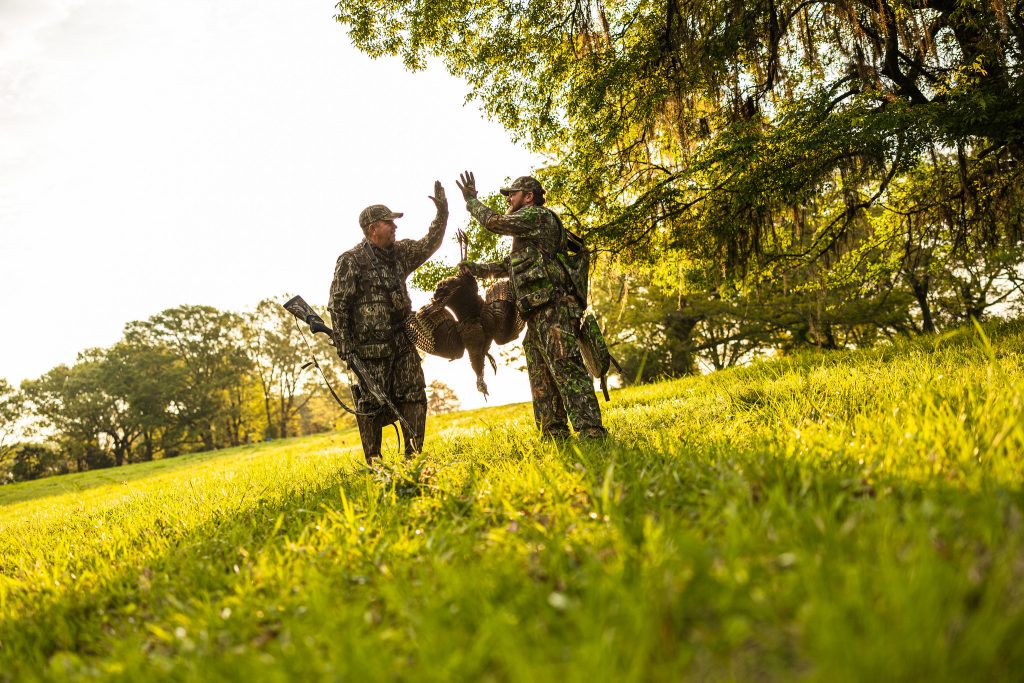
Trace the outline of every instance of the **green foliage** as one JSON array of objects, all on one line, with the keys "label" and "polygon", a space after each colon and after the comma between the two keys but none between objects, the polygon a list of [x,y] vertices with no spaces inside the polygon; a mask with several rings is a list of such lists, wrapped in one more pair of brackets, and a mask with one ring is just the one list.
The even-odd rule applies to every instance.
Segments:
[{"label": "green foliage", "polygon": [[452,388],[442,381],[438,380],[433,380],[428,384],[426,389],[428,400],[428,414],[432,415],[436,415],[454,412],[459,409],[460,401],[457,395]]},{"label": "green foliage", "polygon": [[27,481],[44,477],[68,473],[68,462],[59,452],[52,447],[44,444],[26,443],[20,443],[10,449],[9,464],[7,475],[10,481],[18,482]]},{"label": "green foliage", "polygon": [[386,468],[364,470],[352,430],[0,487],[0,681],[29,680],[624,680],[812,680],[831,681],[1013,679],[1023,666],[1020,559],[1024,553],[1024,403],[1024,329],[1016,323],[854,352],[811,353],[700,377],[616,391],[606,408],[609,442],[552,444],[538,439],[525,404],[431,418],[426,456],[414,463],[399,463],[398,445],[389,434]]},{"label": "green foliage", "polygon": [[[731,291],[765,302],[802,292],[842,309],[868,298],[886,313],[876,332],[889,335],[897,318],[901,328],[935,331],[983,312],[1004,295],[991,287],[1022,261],[1021,162],[1024,151],[1024,26],[1017,11],[993,0],[959,3],[944,0],[860,2],[648,2],[533,0],[510,4],[490,0],[438,3],[350,1],[338,4],[338,17],[356,46],[374,56],[398,56],[412,69],[435,57],[466,82],[487,113],[552,163],[537,171],[569,223],[594,249],[614,252],[624,267],[687,259],[693,276],[679,295],[732,300]],[[975,275],[933,287],[915,273],[915,235],[928,234],[928,270],[940,274],[970,269]],[[892,301],[915,301],[902,316]]]},{"label": "green foliage", "polygon": [[164,311],[145,321],[130,322],[126,327],[125,337],[129,342],[167,349],[184,371],[185,389],[176,407],[187,433],[187,442],[200,442],[205,449],[226,445],[237,445],[239,435],[229,426],[217,425],[218,418],[239,409],[237,392],[231,391],[238,377],[250,369],[241,333],[241,322],[236,314],[220,311],[212,307],[184,305]]},{"label": "green foliage", "polygon": [[692,315],[674,288],[661,286],[655,275],[644,269],[621,267],[606,261],[599,266],[591,278],[589,301],[591,307],[600,313],[599,320],[612,354],[623,368],[620,379],[624,384],[684,376],[696,372],[693,332],[699,318]]},{"label": "green foliage", "polygon": [[[248,315],[242,328],[247,353],[259,383],[266,423],[263,435],[267,438],[284,438],[292,434],[306,405],[317,393],[320,377],[302,367],[309,361],[311,352],[321,358],[330,358],[334,353],[325,335],[308,335],[299,326],[296,319],[276,300],[267,299],[258,303],[254,311]],[[340,389],[341,382],[336,373],[331,373],[331,383]]]},{"label": "green foliage", "polygon": [[[182,306],[127,325],[124,338],[109,348],[85,350],[73,366],[59,366],[37,379],[26,381],[20,394],[4,383],[0,385],[0,448],[5,448],[15,422],[27,417],[35,434],[52,442],[63,458],[63,471],[80,471],[149,460],[283,436],[329,430],[344,422],[321,383],[321,377],[303,367],[315,353],[333,386],[342,391],[345,385],[332,366],[333,349],[323,336],[304,339],[294,320],[279,303],[267,299],[245,316],[202,306]],[[52,468],[29,469],[42,475],[56,471]]]},{"label": "green foliage", "polygon": [[67,456],[78,464],[78,469],[84,469],[86,461],[100,449],[99,441],[105,428],[114,424],[119,412],[113,398],[107,395],[97,381],[99,373],[96,362],[69,367],[65,365],[57,366],[39,378],[23,382],[22,390],[34,416],[42,422],[42,428],[56,431],[58,443]]},{"label": "green foliage", "polygon": [[846,277],[814,283],[799,282],[799,287],[788,286],[787,280],[765,282],[754,288],[741,289],[722,286],[706,294],[690,286],[694,274],[686,261],[664,259],[654,268],[606,260],[599,265],[592,280],[590,303],[601,315],[601,321],[613,353],[624,369],[619,378],[625,383],[681,376],[701,370],[718,370],[747,363],[760,355],[812,346],[831,349],[849,347],[862,348],[913,328],[910,310],[914,298],[903,292],[881,292],[851,285]]},{"label": "green foliage", "polygon": [[0,462],[4,458],[10,445],[11,440],[17,429],[18,423],[24,413],[23,397],[5,378],[0,378]]}]

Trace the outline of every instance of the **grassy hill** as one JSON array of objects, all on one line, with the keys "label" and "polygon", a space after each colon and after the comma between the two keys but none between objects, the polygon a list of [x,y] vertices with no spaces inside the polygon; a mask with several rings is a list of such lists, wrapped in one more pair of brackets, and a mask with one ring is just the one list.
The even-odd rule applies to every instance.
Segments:
[{"label": "grassy hill", "polygon": [[474,411],[431,420],[425,458],[403,466],[391,435],[389,465],[376,473],[363,468],[354,432],[335,433],[0,487],[0,681],[47,680],[467,680],[478,681],[879,680],[1019,680],[1024,667],[1024,324],[1015,324],[855,352],[801,355],[707,376],[618,391],[604,408],[612,439],[598,444],[540,442],[527,404]]}]

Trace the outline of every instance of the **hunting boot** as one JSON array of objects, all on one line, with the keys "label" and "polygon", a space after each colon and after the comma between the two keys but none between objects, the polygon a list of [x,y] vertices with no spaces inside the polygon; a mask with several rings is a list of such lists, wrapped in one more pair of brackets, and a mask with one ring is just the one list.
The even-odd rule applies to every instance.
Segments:
[{"label": "hunting boot", "polygon": [[609,435],[606,429],[602,426],[587,427],[577,433],[580,440],[598,440],[607,439]]},{"label": "hunting boot", "polygon": [[382,426],[377,415],[358,415],[356,418],[365,459],[367,465],[372,465],[372,459],[380,457],[381,453],[382,431]]},{"label": "hunting boot", "polygon": [[402,427],[405,444],[405,453],[407,458],[422,451],[425,432],[425,427],[427,404],[418,402],[406,402],[398,406],[402,416],[412,428],[413,434],[405,434],[405,426]]}]

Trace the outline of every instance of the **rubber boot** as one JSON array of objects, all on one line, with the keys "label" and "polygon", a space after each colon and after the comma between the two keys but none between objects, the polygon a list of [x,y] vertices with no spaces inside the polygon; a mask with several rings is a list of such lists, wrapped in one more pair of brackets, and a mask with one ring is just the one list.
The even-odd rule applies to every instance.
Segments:
[{"label": "rubber boot", "polygon": [[380,457],[381,453],[382,431],[382,427],[377,416],[367,416],[359,415],[356,418],[365,460],[368,465],[372,465],[372,459]]},{"label": "rubber boot", "polygon": [[422,451],[425,434],[425,425],[427,409],[427,403],[403,403],[398,406],[402,416],[413,429],[413,434],[405,434],[406,429],[404,425],[402,427],[405,444],[405,453],[407,458]]},{"label": "rubber boot", "polygon": [[604,426],[598,426],[586,428],[579,432],[578,435],[581,440],[600,440],[607,439],[609,436],[607,430],[602,427]]}]

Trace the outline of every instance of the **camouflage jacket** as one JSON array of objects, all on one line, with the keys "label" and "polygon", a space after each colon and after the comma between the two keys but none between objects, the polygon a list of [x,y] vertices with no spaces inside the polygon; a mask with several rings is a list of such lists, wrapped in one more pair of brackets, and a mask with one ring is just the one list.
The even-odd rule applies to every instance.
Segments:
[{"label": "camouflage jacket", "polygon": [[[492,210],[474,197],[467,204],[467,209],[484,228],[493,233],[513,236],[510,258],[504,261],[477,264],[470,270],[476,277],[510,277],[516,290],[517,304],[524,315],[532,309],[542,305],[555,296],[568,294],[573,291],[568,275],[555,258],[558,254],[566,249],[566,234],[560,220],[555,213],[546,207],[527,205],[510,214],[500,214]],[[523,307],[524,297],[533,299],[540,304]]]},{"label": "camouflage jacket", "polygon": [[338,259],[328,301],[328,309],[332,318],[336,348],[341,357],[355,352],[360,358],[383,358],[394,354],[396,340],[400,334],[405,334],[405,322],[412,314],[412,306],[405,283],[406,278],[426,261],[441,245],[446,225],[446,217],[438,216],[432,223],[426,236],[419,240],[399,240],[388,250],[379,248],[364,238],[357,246],[342,254]]}]

